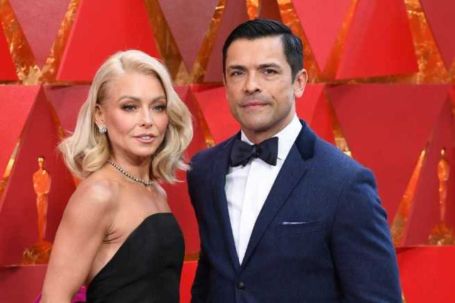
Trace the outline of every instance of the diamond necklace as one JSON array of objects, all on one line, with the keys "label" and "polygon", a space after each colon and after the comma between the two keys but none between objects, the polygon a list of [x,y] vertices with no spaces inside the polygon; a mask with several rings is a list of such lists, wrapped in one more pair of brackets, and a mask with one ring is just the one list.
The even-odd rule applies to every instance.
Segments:
[{"label": "diamond necklace", "polygon": [[146,180],[136,177],[132,175],[120,166],[120,165],[109,159],[109,160],[106,161],[110,164],[117,170],[122,174],[129,179],[133,181],[141,184],[145,186],[145,187],[149,187],[153,185],[154,182],[151,180]]}]

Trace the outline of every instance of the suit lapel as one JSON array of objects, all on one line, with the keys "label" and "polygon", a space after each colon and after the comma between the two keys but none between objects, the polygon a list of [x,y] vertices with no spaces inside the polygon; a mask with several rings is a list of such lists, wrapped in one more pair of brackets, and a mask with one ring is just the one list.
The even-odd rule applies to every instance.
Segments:
[{"label": "suit lapel", "polygon": [[229,167],[229,159],[230,151],[232,147],[233,139],[230,139],[222,148],[219,154],[219,158],[215,161],[212,173],[212,178],[213,182],[212,191],[213,197],[218,214],[223,226],[223,232],[225,240],[227,241],[229,253],[234,267],[237,272],[240,267],[239,261],[235,247],[229,215],[228,206],[225,190],[226,177]]},{"label": "suit lapel", "polygon": [[303,126],[301,131],[289,153],[274,183],[254,226],[242,264],[243,268],[248,262],[248,261],[263,235],[265,231],[283,205],[284,205],[292,191],[301,181],[307,171],[309,164],[307,160],[313,156],[314,143],[316,138],[313,132],[302,122]]}]

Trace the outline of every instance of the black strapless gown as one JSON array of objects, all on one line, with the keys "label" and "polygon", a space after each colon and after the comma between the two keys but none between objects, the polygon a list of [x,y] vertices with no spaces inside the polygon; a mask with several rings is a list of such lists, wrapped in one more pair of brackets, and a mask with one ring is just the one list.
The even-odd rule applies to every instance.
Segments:
[{"label": "black strapless gown", "polygon": [[154,302],[161,303],[179,303],[179,285],[184,253],[184,243],[182,233],[174,216],[170,213],[156,213],[146,218],[128,237],[113,257],[92,280],[87,289],[87,303],[94,303],[121,303],[150,303]]}]

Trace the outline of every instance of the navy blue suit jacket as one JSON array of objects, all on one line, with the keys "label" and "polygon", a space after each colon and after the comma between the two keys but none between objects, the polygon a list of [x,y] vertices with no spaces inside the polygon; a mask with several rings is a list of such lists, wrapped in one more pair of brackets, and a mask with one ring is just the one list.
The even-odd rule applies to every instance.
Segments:
[{"label": "navy blue suit jacket", "polygon": [[229,156],[234,137],[214,147],[199,153],[193,158],[188,178],[190,195],[198,221],[201,243],[201,254],[192,291],[192,302],[238,303],[297,302],[401,302],[401,296],[395,252],[391,241],[385,212],[381,205],[376,191],[374,178],[369,171],[328,143],[319,138],[302,122],[303,126],[275,181],[255,224],[243,262],[239,264],[231,229],[225,192],[225,177],[229,168]]}]

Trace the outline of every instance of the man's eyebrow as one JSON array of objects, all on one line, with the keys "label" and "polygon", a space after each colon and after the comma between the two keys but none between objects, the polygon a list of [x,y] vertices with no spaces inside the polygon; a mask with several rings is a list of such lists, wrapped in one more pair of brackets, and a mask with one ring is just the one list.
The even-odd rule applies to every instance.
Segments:
[{"label": "man's eyebrow", "polygon": [[[260,69],[268,68],[272,68],[281,69],[281,67],[279,64],[273,63],[263,63],[265,64],[261,64],[257,67]],[[245,66],[241,65],[231,65],[227,67],[227,70],[245,70],[246,68]]]},{"label": "man's eyebrow", "polygon": [[239,65],[231,65],[226,68],[230,70],[236,69],[234,70],[242,70],[246,69],[245,66]]},{"label": "man's eyebrow", "polygon": [[264,64],[260,64],[259,67],[260,69],[269,68],[274,68],[281,69],[281,66],[275,63],[266,63]]}]

